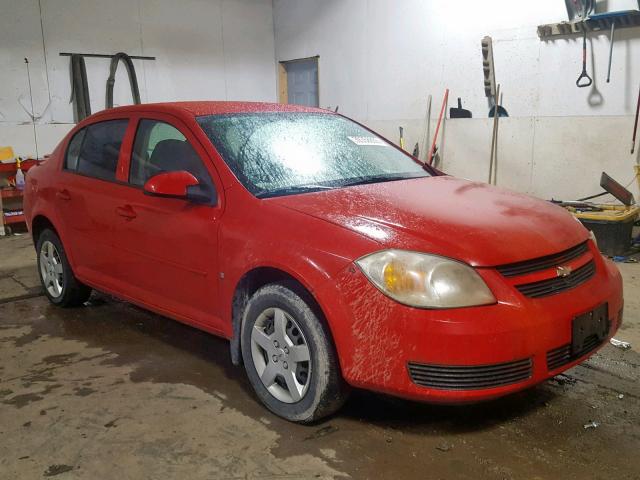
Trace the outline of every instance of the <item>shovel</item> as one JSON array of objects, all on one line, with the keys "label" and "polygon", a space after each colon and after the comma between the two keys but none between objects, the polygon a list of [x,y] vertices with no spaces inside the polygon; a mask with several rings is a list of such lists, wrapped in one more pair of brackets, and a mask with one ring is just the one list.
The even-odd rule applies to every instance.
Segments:
[{"label": "shovel", "polygon": [[472,118],[472,114],[471,111],[462,108],[462,104],[461,99],[459,96],[457,100],[458,105],[456,109],[455,107],[450,108],[450,117],[451,119],[456,118]]},{"label": "shovel", "polygon": [[498,117],[507,117],[509,116],[507,110],[503,107],[500,105],[497,106],[495,105],[490,109],[489,114],[489,118],[493,118],[495,117],[496,107],[497,109]]},{"label": "shovel", "polygon": [[507,110],[501,105],[498,103],[502,103],[497,101],[497,97],[494,97],[494,104],[490,109],[488,115],[489,118],[494,118],[496,115],[496,110],[498,115],[498,117],[507,117],[509,116]]}]

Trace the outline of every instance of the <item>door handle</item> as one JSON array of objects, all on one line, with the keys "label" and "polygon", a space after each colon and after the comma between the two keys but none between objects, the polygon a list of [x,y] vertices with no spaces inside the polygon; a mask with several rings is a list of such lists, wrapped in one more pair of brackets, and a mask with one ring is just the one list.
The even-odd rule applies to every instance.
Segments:
[{"label": "door handle", "polygon": [[120,206],[116,208],[116,213],[121,216],[129,220],[135,219],[137,215],[133,209],[130,205],[126,205],[124,206]]},{"label": "door handle", "polygon": [[71,199],[71,197],[68,190],[67,189],[63,189],[56,192],[57,199],[58,198],[61,200],[67,201]]}]

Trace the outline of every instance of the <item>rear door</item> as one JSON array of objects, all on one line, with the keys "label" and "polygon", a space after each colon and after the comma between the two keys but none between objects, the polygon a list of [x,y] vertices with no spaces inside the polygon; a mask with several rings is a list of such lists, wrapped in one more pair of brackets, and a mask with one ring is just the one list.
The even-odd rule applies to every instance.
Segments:
[{"label": "rear door", "polygon": [[[138,117],[131,152],[125,160],[124,167],[128,172],[128,187],[124,196],[120,196],[118,208],[131,216],[122,216],[117,222],[115,239],[118,274],[127,280],[128,293],[148,305],[172,315],[211,330],[219,331],[221,327],[218,312],[218,259],[218,224],[222,210],[219,181],[215,170],[203,148],[187,127],[170,115],[150,114]],[[146,195],[142,187],[147,180],[158,173],[178,170],[190,171],[199,181],[201,191],[210,201],[201,203],[195,203],[180,199]]]},{"label": "rear door", "polygon": [[115,209],[119,192],[126,188],[117,179],[117,169],[122,145],[129,121],[126,117],[93,123],[78,131],[71,140],[67,149],[60,183],[56,192],[55,206],[65,232],[65,248],[70,250],[75,264],[75,273],[82,279],[90,283],[108,288],[113,282],[114,269],[112,263],[114,252],[113,236],[115,225]]}]

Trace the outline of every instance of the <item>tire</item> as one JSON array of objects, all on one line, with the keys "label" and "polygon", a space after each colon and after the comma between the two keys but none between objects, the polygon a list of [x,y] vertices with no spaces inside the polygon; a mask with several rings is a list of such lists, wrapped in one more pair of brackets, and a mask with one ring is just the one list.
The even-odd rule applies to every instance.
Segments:
[{"label": "tire", "polygon": [[57,234],[49,229],[44,229],[38,238],[36,247],[37,255],[37,267],[41,283],[45,294],[53,305],[64,307],[72,307],[82,305],[89,297],[92,289],[78,281],[73,273],[62,244]]},{"label": "tire", "polygon": [[[338,410],[347,398],[348,390],[341,376],[336,353],[326,327],[310,305],[308,297],[300,288],[284,283],[274,283],[260,288],[249,300],[243,316],[241,335],[241,347],[244,365],[251,385],[259,398],[267,408],[277,415],[293,422],[310,423],[327,416]],[[266,378],[266,384],[261,378]]]}]

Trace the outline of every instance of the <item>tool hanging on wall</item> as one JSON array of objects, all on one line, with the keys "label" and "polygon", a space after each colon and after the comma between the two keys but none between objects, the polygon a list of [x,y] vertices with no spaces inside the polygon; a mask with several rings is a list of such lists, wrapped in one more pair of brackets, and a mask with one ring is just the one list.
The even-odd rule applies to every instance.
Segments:
[{"label": "tool hanging on wall", "polygon": [[130,56],[123,52],[119,52],[112,57],[110,65],[110,74],[107,81],[106,100],[105,109],[113,108],[113,87],[114,89],[116,71],[120,61],[123,61],[127,71],[132,93],[133,103],[136,104],[140,104],[140,96],[136,73],[133,63]]},{"label": "tool hanging on wall", "polygon": [[399,144],[402,149],[405,150],[405,145],[403,132],[403,128],[401,125],[399,128]]},{"label": "tool hanging on wall", "polygon": [[472,114],[471,111],[462,108],[462,104],[461,99],[462,98],[458,97],[457,102],[457,107],[454,107],[450,108],[450,117],[451,119],[456,118],[472,118]]},{"label": "tool hanging on wall", "polygon": [[132,60],[156,60],[156,57],[144,56],[130,56],[126,53],[120,52],[114,55],[109,54],[79,53],[60,52],[59,56],[71,56],[72,89],[72,100],[75,104],[76,116],[76,120],[79,121],[91,114],[91,108],[89,98],[89,86],[87,80],[84,58],[102,58],[111,59],[110,68],[110,74],[107,82],[105,108],[113,108],[113,89],[115,82],[115,76],[118,64],[122,60],[125,64],[127,70],[131,88],[133,101],[136,105],[140,103],[140,96],[137,79]]},{"label": "tool hanging on wall", "polygon": [[481,46],[483,61],[484,88],[486,97],[490,99],[495,97],[496,92],[495,79],[494,63],[493,59],[492,40],[491,36],[485,36],[481,41]]},{"label": "tool hanging on wall", "polygon": [[488,117],[491,118],[495,117],[497,111],[497,116],[502,117],[509,117],[508,113],[505,108],[501,105],[502,101],[502,98],[501,101],[499,105],[494,104],[490,109]]},{"label": "tool hanging on wall", "polygon": [[30,116],[33,129],[34,145],[35,145],[36,159],[40,158],[39,157],[38,146],[36,125],[35,122],[35,115],[33,101],[32,87],[30,74],[29,63],[28,59],[25,56],[24,60],[26,67],[27,76],[29,92],[31,111]]},{"label": "tool hanging on wall", "polygon": [[71,97],[71,101],[74,105],[76,123],[79,122],[90,115],[91,115],[91,108],[88,85],[85,62],[83,56],[74,54],[71,58],[72,93]]},{"label": "tool hanging on wall", "polygon": [[591,86],[593,82],[591,77],[588,75],[586,67],[587,57],[587,30],[586,25],[583,21],[582,26],[583,35],[582,58],[582,71],[576,82],[577,87],[582,88]]},{"label": "tool hanging on wall", "polygon": [[611,70],[612,62],[612,57],[614,40],[615,28],[615,21],[612,21],[611,27],[610,38],[610,43],[609,58],[608,63],[607,78],[605,82],[610,83]]},{"label": "tool hanging on wall", "polygon": [[485,36],[481,41],[481,48],[483,60],[484,90],[489,102],[489,117],[493,117],[497,113],[499,116],[508,117],[508,112],[501,106],[497,106],[496,89],[495,68],[493,52],[492,39],[490,36]]},{"label": "tool hanging on wall", "polygon": [[442,123],[446,108],[449,93],[449,89],[447,88],[444,95],[442,104],[438,120],[431,147],[429,152],[428,159],[428,164],[433,166],[434,162],[434,158],[436,158],[436,144],[440,127]]},{"label": "tool hanging on wall", "polygon": [[595,7],[596,0],[565,0],[565,4],[567,9],[568,17],[569,21],[584,20],[588,17]]},{"label": "tool hanging on wall", "polygon": [[25,105],[23,99],[23,95],[18,96],[18,102],[25,112],[30,118],[34,124],[40,120],[45,114],[48,110],[51,104],[51,98],[45,107],[40,114],[37,114],[34,107],[32,90],[30,78],[30,73],[29,62],[27,58],[24,58],[26,66],[28,83],[29,87],[29,97],[30,107]]},{"label": "tool hanging on wall", "polygon": [[637,132],[638,122],[640,111],[640,88],[639,86],[638,94],[636,111],[632,138],[631,154],[633,154],[635,150],[636,136]]},{"label": "tool hanging on wall", "polygon": [[591,15],[588,18],[588,25],[591,30],[604,30],[610,22],[610,35],[609,56],[606,82],[610,83],[614,39],[616,28],[634,25],[629,19],[639,12],[636,10],[624,10],[622,11],[618,11],[608,12]]}]

